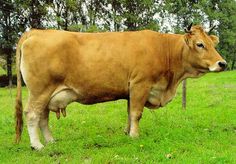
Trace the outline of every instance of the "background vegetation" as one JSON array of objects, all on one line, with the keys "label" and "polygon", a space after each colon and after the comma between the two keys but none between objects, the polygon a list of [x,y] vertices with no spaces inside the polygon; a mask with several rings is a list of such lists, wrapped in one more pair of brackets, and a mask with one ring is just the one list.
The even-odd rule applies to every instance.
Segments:
[{"label": "background vegetation", "polygon": [[[50,112],[50,127],[57,142],[46,146],[45,149],[39,152],[31,151],[29,144],[29,138],[25,124],[21,143],[18,145],[14,145],[14,97],[9,96],[11,93],[9,89],[5,88],[0,88],[0,153],[0,163],[101,163],[210,163],[214,164],[231,163],[236,163],[236,113],[235,109],[236,103],[236,71],[229,71],[217,74],[209,74],[199,79],[190,79],[188,82],[189,86],[188,91],[189,96],[187,110],[183,111],[181,107],[181,90],[178,90],[176,97],[172,102],[165,107],[153,112],[145,108],[140,124],[141,131],[140,138],[136,139],[132,139],[123,133],[127,117],[126,108],[126,101],[123,100],[87,106],[76,103],[71,104],[67,109],[67,114],[66,118],[61,118],[57,121],[55,113]],[[25,87],[23,90],[23,100],[26,101],[27,93]],[[15,88],[11,94],[15,94]]]},{"label": "background vegetation", "polygon": [[190,22],[194,22],[196,24],[201,24],[207,28],[216,25],[215,32],[220,38],[220,43],[218,48],[229,64],[229,69],[235,69],[236,51],[236,0],[195,0],[191,1],[183,0],[113,0],[0,0],[0,54],[1,58],[6,59],[5,63],[0,62],[1,65],[5,65],[11,84],[12,74],[11,67],[14,62],[15,49],[18,38],[27,28],[50,28],[74,31],[85,31],[89,32],[104,31],[116,31],[133,30],[150,29],[165,32],[175,32],[180,33]]}]

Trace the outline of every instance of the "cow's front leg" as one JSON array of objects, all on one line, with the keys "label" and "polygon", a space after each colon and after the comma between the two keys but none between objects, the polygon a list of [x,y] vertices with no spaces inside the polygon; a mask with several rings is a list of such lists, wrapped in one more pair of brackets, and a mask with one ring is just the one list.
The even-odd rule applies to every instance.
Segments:
[{"label": "cow's front leg", "polygon": [[45,139],[46,143],[50,143],[54,142],[54,140],[50,131],[49,128],[48,124],[49,120],[49,110],[47,107],[43,113],[42,113],[40,118],[39,125],[41,131]]},{"label": "cow's front leg", "polygon": [[139,84],[140,85],[132,86],[131,85],[130,94],[130,109],[129,113],[130,127],[130,131],[129,133],[131,137],[138,137],[139,135],[139,120],[141,119],[144,106],[145,103],[147,99],[148,93],[149,88],[145,85]]},{"label": "cow's front leg", "polygon": [[127,134],[127,136],[130,132],[130,102],[128,98],[127,103],[127,112],[128,116],[127,120],[127,124],[124,130],[125,134]]},{"label": "cow's front leg", "polygon": [[135,104],[135,107],[133,108],[131,108],[130,113],[130,133],[129,133],[131,137],[138,137],[139,135],[139,120],[140,120],[142,116],[143,108],[141,105]]}]

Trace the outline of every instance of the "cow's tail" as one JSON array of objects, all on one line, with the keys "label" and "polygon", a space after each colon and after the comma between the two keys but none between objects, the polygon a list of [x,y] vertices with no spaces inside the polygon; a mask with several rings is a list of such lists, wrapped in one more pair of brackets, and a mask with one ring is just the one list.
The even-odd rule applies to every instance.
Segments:
[{"label": "cow's tail", "polygon": [[22,78],[20,69],[21,55],[21,49],[22,43],[25,37],[24,38],[24,34],[19,41],[17,46],[16,53],[16,62],[17,80],[17,93],[16,97],[15,112],[15,116],[16,122],[15,127],[16,135],[15,142],[18,143],[20,142],[23,126],[23,114],[22,97]]}]

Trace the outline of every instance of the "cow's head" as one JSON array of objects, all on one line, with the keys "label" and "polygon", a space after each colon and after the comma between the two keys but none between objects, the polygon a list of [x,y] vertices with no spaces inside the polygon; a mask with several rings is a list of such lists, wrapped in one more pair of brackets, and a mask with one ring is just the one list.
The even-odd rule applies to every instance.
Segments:
[{"label": "cow's head", "polygon": [[210,71],[213,72],[217,72],[222,71],[226,68],[227,64],[225,60],[218,53],[215,48],[219,41],[218,37],[214,35],[210,35],[204,31],[202,27],[200,26],[193,26],[193,28],[191,24],[185,31],[187,33],[184,35],[185,41],[186,43],[188,48],[185,52],[185,57],[188,64],[189,69],[192,69],[200,73],[205,73]]}]

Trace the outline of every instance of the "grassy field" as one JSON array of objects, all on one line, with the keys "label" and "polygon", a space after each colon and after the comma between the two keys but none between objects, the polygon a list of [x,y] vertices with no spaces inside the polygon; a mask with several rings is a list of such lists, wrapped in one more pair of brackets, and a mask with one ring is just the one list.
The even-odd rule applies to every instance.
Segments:
[{"label": "grassy field", "polygon": [[[57,142],[46,146],[44,150],[37,152],[30,149],[29,139],[25,124],[21,142],[18,146],[13,143],[14,137],[14,106],[15,88],[11,92],[8,88],[0,89],[0,157],[0,163],[105,163],[213,163],[236,163],[236,71],[216,74],[209,74],[199,79],[192,79],[187,81],[187,111],[181,110],[181,90],[178,91],[175,99],[165,107],[154,112],[145,109],[140,125],[141,131],[141,136],[137,139],[132,139],[122,133],[126,122],[126,101],[117,101],[87,106],[74,103],[67,108],[67,117],[57,120],[54,113],[50,113],[50,126]],[[27,92],[24,87],[23,91],[24,103],[26,100]]]}]

